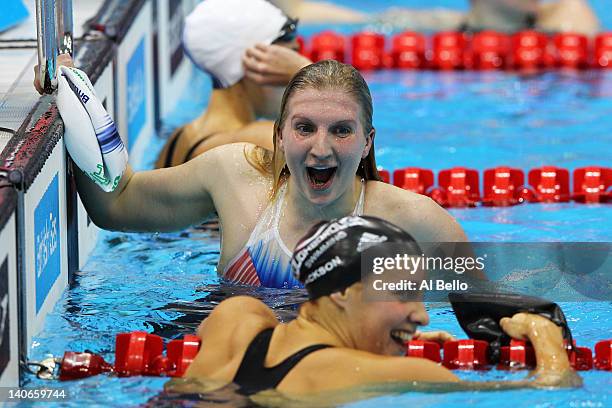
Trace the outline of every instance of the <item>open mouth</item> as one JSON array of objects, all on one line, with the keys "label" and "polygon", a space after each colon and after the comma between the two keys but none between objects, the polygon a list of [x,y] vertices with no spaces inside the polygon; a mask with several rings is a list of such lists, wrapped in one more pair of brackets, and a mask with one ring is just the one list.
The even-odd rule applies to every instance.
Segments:
[{"label": "open mouth", "polygon": [[308,178],[312,188],[316,190],[324,190],[328,188],[332,184],[335,173],[336,173],[337,167],[307,167]]},{"label": "open mouth", "polygon": [[395,341],[398,344],[403,347],[405,347],[405,343],[406,343],[411,340],[415,332],[403,330],[396,330],[398,329],[390,331],[390,336],[394,342]]}]

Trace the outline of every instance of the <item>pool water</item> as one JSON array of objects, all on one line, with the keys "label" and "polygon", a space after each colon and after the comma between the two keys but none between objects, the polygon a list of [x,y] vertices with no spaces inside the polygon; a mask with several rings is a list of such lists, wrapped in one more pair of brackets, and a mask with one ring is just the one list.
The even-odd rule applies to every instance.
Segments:
[{"label": "pool water", "polygon": [[[597,72],[572,73],[566,72],[549,73],[526,77],[509,73],[448,73],[383,71],[366,75],[374,97],[377,159],[379,165],[390,170],[407,166],[425,167],[436,171],[458,165],[468,166],[479,170],[500,165],[510,165],[526,169],[548,164],[572,169],[587,165],[612,166],[610,120],[612,113],[612,74]],[[112,362],[115,333],[144,329],[170,339],[190,333],[221,299],[234,294],[251,294],[262,299],[274,309],[282,320],[290,320],[304,297],[301,291],[230,286],[218,282],[215,267],[219,254],[219,232],[213,225],[176,233],[148,234],[102,233],[93,255],[47,319],[43,332],[35,338],[30,351],[31,359],[39,359],[49,354],[60,355],[66,350],[93,350]],[[506,208],[483,208],[452,210],[471,240],[484,242],[609,241],[612,236],[612,205],[532,204]],[[481,407],[546,407],[550,406],[593,407],[612,406],[612,373],[591,370],[583,373],[584,387],[573,390],[538,390],[435,393],[419,391],[393,393],[350,404],[357,407],[406,406],[463,406],[475,404]],[[166,378],[119,378],[98,376],[76,382],[44,384],[68,387],[73,399],[67,405],[133,406],[145,403],[162,392]],[[598,340],[612,338],[612,301],[564,302],[563,308],[579,345],[593,347]],[[156,138],[147,161],[135,164],[137,168],[150,168],[165,138],[172,129],[198,115],[205,105],[210,87],[209,78],[199,73],[194,76],[193,87],[205,90],[195,101],[191,94],[165,122],[162,137]],[[466,338],[448,305],[430,304],[431,329],[447,330],[458,337]],[[484,380],[519,378],[526,374],[493,370],[484,372],[458,372],[462,378]],[[208,404],[215,406],[236,406],[245,402],[232,395],[209,399]],[[42,381],[28,375],[28,386],[40,385]]]}]

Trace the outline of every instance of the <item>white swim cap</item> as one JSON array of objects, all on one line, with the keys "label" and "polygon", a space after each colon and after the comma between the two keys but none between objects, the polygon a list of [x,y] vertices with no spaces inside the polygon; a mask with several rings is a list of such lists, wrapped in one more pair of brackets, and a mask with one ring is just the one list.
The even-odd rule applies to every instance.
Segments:
[{"label": "white swim cap", "polygon": [[287,17],[281,10],[265,0],[204,0],[186,17],[183,35],[183,44],[186,52],[197,66],[212,75],[217,87],[228,87],[238,82],[244,75],[242,59],[246,49],[258,43],[270,44],[278,38],[284,25],[287,21]]}]

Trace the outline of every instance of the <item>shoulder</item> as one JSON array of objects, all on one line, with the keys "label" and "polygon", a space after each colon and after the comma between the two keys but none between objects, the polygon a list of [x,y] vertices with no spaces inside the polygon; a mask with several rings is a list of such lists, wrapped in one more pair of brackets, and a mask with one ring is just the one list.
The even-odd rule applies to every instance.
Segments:
[{"label": "shoulder", "polygon": [[271,309],[258,299],[247,296],[234,296],[221,302],[202,323],[198,329],[198,336],[203,339],[211,335],[218,335],[224,333],[228,333],[238,326],[250,325],[261,326],[275,326],[279,322]]},{"label": "shoulder", "polygon": [[467,240],[464,231],[452,215],[430,198],[424,195],[414,193],[383,182],[371,181],[367,183],[367,205],[368,213],[382,218],[397,225],[411,234],[417,241],[426,242],[462,242]]},{"label": "shoulder", "polygon": [[232,143],[219,146],[209,150],[199,155],[191,161],[196,163],[200,167],[213,168],[218,171],[222,171],[248,173],[260,173],[251,165],[247,159],[247,154],[257,147],[249,143]]},{"label": "shoulder", "polygon": [[[383,356],[363,351],[345,348],[329,348],[313,354],[313,358],[304,360],[296,370],[288,375],[289,380],[281,384],[280,390],[287,392],[305,392],[328,391],[339,389],[386,382],[408,382],[415,381],[438,382],[453,382],[458,381],[457,377],[450,371],[427,359],[405,357]],[[297,378],[296,374],[302,378]]]},{"label": "shoulder", "polygon": [[194,166],[193,173],[195,177],[199,177],[202,183],[213,196],[218,211],[222,211],[225,204],[230,204],[236,200],[244,199],[244,195],[256,196],[258,200],[265,201],[272,184],[272,176],[262,173],[251,164],[247,157],[257,146],[247,143],[234,143],[217,147],[205,152],[186,164]]}]

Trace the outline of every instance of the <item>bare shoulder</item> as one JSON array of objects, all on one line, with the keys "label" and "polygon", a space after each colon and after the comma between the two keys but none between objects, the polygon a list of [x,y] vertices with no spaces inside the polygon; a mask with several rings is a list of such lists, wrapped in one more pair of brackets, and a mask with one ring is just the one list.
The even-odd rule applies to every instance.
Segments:
[{"label": "bare shoulder", "polygon": [[417,241],[426,242],[462,242],[467,240],[464,231],[454,217],[429,197],[411,192],[383,182],[369,181],[367,185],[366,214],[377,216],[393,223],[410,233]]},{"label": "bare shoulder", "polygon": [[228,333],[238,326],[253,325],[258,326],[274,326],[279,323],[271,309],[258,299],[247,296],[235,296],[222,301],[202,323],[198,329],[198,336],[203,339],[212,336]]},{"label": "bare shoulder", "polygon": [[223,301],[214,309],[213,313],[228,315],[226,314],[253,314],[260,315],[263,317],[271,317],[276,319],[274,314],[268,306],[260,300],[249,296],[233,296]]},{"label": "bare shoulder", "polygon": [[247,159],[247,154],[257,147],[249,143],[233,143],[216,147],[203,153],[191,161],[197,162],[199,167],[203,169],[213,170],[217,174],[222,173],[229,176],[257,177],[261,177],[261,173],[256,168],[251,165]]},{"label": "bare shoulder", "polygon": [[[279,388],[282,391],[300,393],[318,391],[330,391],[336,389],[354,387],[363,385],[387,382],[410,382],[414,381],[433,382],[454,382],[458,381],[457,377],[448,370],[429,360],[417,358],[386,356],[378,355],[363,351],[345,348],[329,348],[313,354],[312,358],[306,359],[291,373],[287,377],[288,381],[284,381]],[[303,378],[298,379],[297,375]]]},{"label": "bare shoulder", "polygon": [[256,215],[256,210],[268,201],[272,182],[272,177],[258,170],[246,158],[257,146],[247,143],[235,143],[220,146],[205,152],[188,163],[197,162],[194,175],[201,178],[203,184],[212,195],[218,215],[224,223],[224,228],[229,227],[229,222],[236,219],[235,214],[243,214],[242,224],[249,224]]}]

